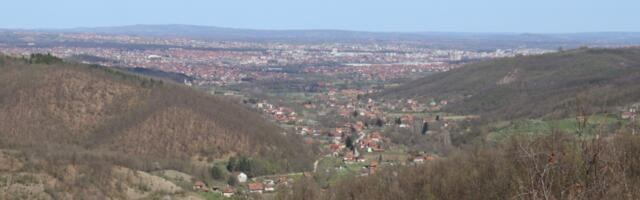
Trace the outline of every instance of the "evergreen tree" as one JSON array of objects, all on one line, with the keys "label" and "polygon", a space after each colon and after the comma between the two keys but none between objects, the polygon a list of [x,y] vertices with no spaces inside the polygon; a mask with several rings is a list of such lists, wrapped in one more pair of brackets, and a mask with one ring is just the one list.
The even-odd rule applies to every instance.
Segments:
[{"label": "evergreen tree", "polygon": [[214,166],[211,171],[212,178],[216,180],[222,180],[224,179],[224,175],[225,175],[222,169],[218,166]]},{"label": "evergreen tree", "polygon": [[227,184],[231,186],[236,186],[238,182],[237,178],[234,176],[230,176],[227,181]]},{"label": "evergreen tree", "polygon": [[237,159],[235,156],[230,158],[229,159],[229,160],[227,164],[227,170],[231,172],[232,172],[236,171]]},{"label": "evergreen tree", "polygon": [[354,150],[354,148],[353,141],[351,136],[349,136],[345,139],[345,143],[346,147],[352,150]]},{"label": "evergreen tree", "polygon": [[424,135],[428,132],[429,128],[429,126],[428,122],[424,122],[423,125],[421,132],[422,135]]}]

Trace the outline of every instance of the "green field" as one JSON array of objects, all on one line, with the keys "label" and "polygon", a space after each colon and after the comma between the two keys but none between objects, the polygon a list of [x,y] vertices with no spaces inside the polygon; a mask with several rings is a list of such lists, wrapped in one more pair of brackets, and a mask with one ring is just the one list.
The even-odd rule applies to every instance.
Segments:
[{"label": "green field", "polygon": [[221,195],[223,194],[212,192],[197,192],[198,195],[206,200],[226,200],[231,199],[233,198],[228,198]]},{"label": "green field", "polygon": [[[502,121],[492,124],[493,131],[489,135],[489,139],[496,141],[504,138],[510,135],[529,135],[546,134],[555,131],[559,131],[569,133],[577,133],[579,125],[575,118],[564,118],[566,119],[552,120],[546,120],[534,119],[510,121]],[[588,117],[586,129],[584,132],[586,136],[592,135],[596,133],[601,129],[614,125],[627,126],[631,124],[631,122],[627,120],[619,120],[616,116],[606,115],[596,115]]]},{"label": "green field", "polygon": [[377,152],[365,153],[364,156],[367,161],[367,164],[372,161],[377,161],[381,155],[384,161],[392,161],[403,162],[407,160],[408,158],[408,154],[407,154],[405,149],[400,147],[401,146],[398,146],[390,148],[383,152]]}]

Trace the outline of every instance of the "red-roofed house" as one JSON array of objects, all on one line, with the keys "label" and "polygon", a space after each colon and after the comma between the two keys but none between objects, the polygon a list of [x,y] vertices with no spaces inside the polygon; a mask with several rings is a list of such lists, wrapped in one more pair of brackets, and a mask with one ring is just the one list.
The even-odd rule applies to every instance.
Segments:
[{"label": "red-roofed house", "polygon": [[193,190],[199,191],[203,191],[208,192],[208,188],[207,188],[205,183],[202,181],[196,181],[193,186]]},{"label": "red-roofed house", "polygon": [[344,155],[343,161],[348,162],[353,162],[355,161],[355,157],[353,151],[348,151],[345,156]]},{"label": "red-roofed house", "polygon": [[340,150],[340,146],[341,145],[334,143],[330,145],[329,148],[330,151],[333,156],[338,156],[339,150]]},{"label": "red-roofed house", "polygon": [[228,187],[224,189],[222,193],[222,195],[226,197],[230,197],[234,195],[235,192],[233,188],[229,187]]},{"label": "red-roofed house", "polygon": [[624,119],[631,119],[635,118],[634,113],[630,112],[622,112],[621,114],[621,118]]},{"label": "red-roofed house", "polygon": [[248,186],[249,191],[252,193],[263,193],[264,189],[264,184],[262,183],[249,183]]}]

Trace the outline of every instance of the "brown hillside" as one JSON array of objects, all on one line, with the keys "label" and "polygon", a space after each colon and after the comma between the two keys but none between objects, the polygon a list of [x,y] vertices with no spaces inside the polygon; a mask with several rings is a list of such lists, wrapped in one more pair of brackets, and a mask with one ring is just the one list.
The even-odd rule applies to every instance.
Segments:
[{"label": "brown hillside", "polygon": [[518,118],[562,117],[575,115],[577,99],[592,112],[600,112],[616,106],[624,106],[640,101],[640,48],[625,48],[623,49],[581,49],[558,53],[491,60],[473,64],[447,72],[432,75],[395,88],[390,88],[379,95],[388,99],[403,98],[415,98],[424,100],[435,99],[448,99],[450,103],[445,109],[451,112],[469,114],[479,114],[489,118],[499,118],[503,119]]},{"label": "brown hillside", "polygon": [[198,156],[214,158],[230,154],[241,154],[255,156],[274,161],[289,169],[301,169],[309,166],[312,159],[311,152],[300,143],[299,138],[281,135],[282,130],[263,119],[258,115],[237,104],[184,87],[101,67],[70,63],[44,64],[28,64],[26,60],[4,57],[0,63],[0,136],[1,144],[4,148],[40,146],[44,144],[71,145],[93,150],[98,149],[131,155],[186,159]]}]

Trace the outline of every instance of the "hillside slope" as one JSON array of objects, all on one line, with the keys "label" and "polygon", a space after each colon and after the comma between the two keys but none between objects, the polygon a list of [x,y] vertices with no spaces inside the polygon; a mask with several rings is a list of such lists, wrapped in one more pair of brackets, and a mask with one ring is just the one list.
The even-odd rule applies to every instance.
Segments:
[{"label": "hillside slope", "polygon": [[465,67],[423,78],[396,88],[391,88],[381,93],[381,97],[387,99],[400,98],[437,99],[447,99],[451,102],[445,109],[451,112],[469,114],[479,114],[489,118],[546,117],[561,117],[575,115],[577,101],[591,112],[609,110],[615,106],[623,106],[640,101],[640,48],[627,48],[625,49],[584,49],[534,56],[499,59],[469,65]]},{"label": "hillside slope", "polygon": [[3,57],[0,63],[0,132],[0,148],[32,148],[48,146],[60,146],[112,152],[116,154],[184,160],[198,158],[216,159],[227,155],[240,154],[258,157],[278,163],[290,170],[309,167],[312,159],[310,150],[302,146],[299,138],[283,135],[281,129],[240,105],[181,86],[134,75],[107,68],[70,63],[38,64],[28,64],[26,60]]}]

